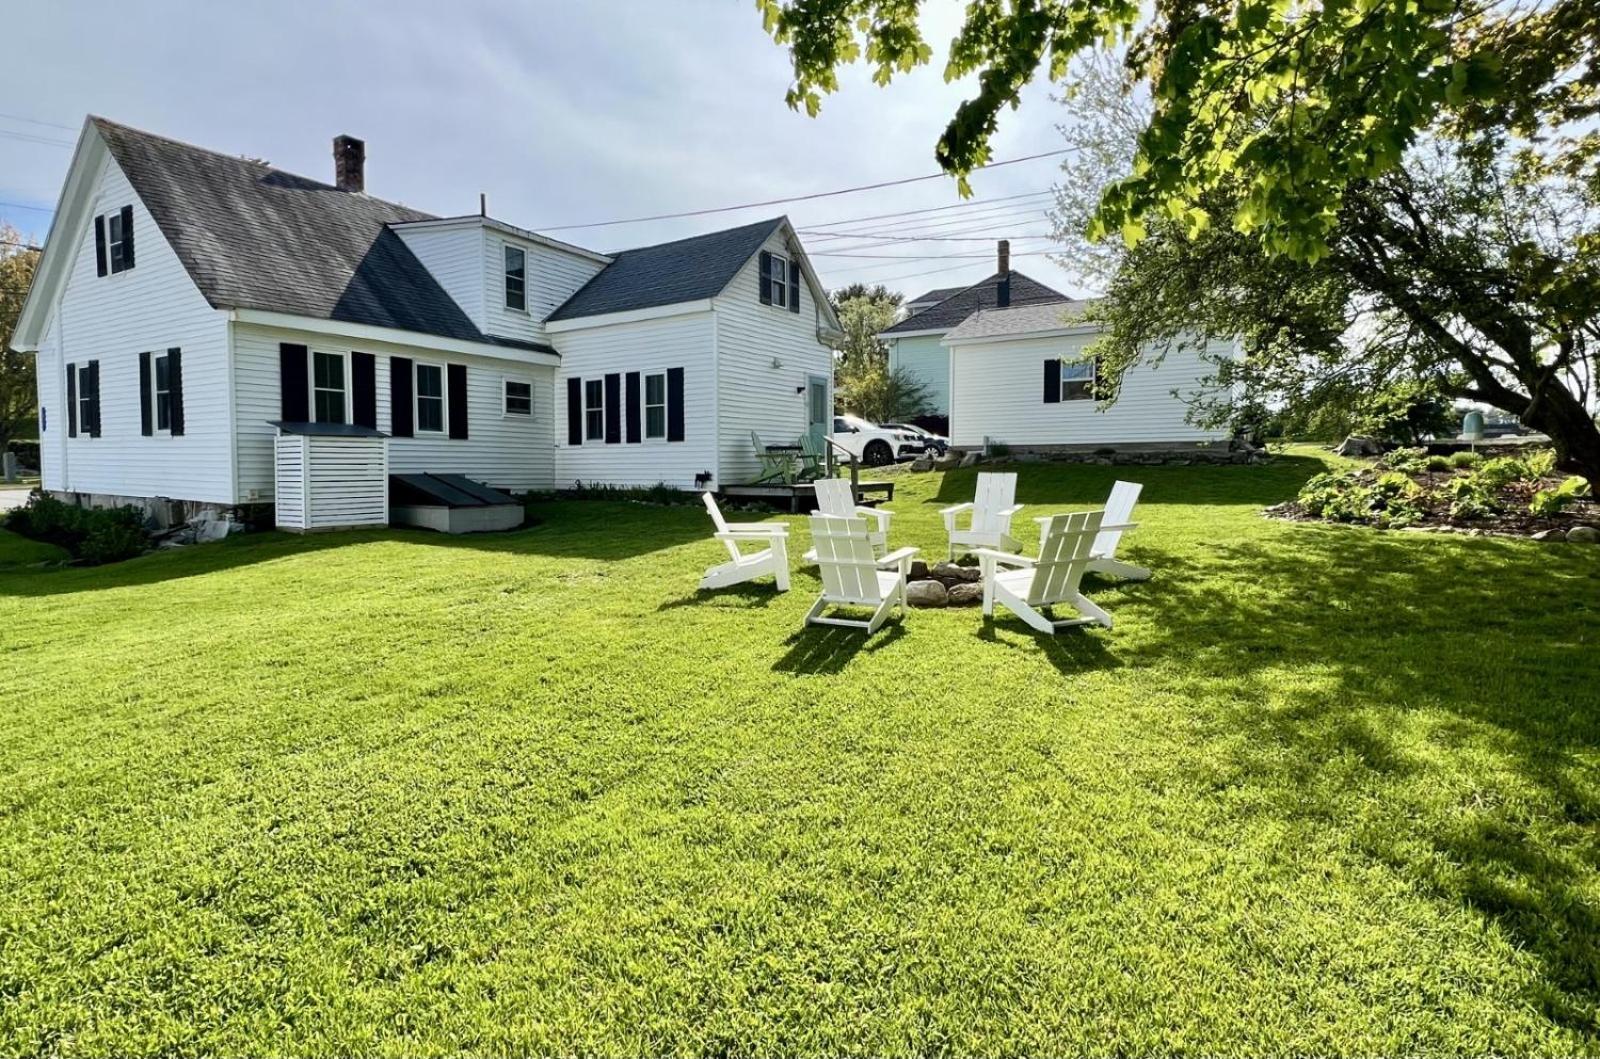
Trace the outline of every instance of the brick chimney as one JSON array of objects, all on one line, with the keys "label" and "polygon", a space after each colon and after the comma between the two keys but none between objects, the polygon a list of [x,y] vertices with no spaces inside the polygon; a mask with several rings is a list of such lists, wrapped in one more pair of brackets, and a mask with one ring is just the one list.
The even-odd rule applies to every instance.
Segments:
[{"label": "brick chimney", "polygon": [[997,271],[999,275],[996,293],[996,304],[998,308],[1009,308],[1011,299],[1011,287],[1009,261],[1009,240],[999,240],[997,247]]},{"label": "brick chimney", "polygon": [[364,173],[365,151],[364,141],[347,135],[338,135],[333,142],[336,186],[343,191],[360,193],[364,191]]}]

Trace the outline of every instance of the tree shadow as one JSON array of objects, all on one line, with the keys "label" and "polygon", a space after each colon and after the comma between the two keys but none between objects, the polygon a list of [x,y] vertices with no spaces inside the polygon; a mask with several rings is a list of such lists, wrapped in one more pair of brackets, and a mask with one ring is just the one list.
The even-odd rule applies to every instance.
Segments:
[{"label": "tree shadow", "polygon": [[850,661],[863,651],[875,652],[897,641],[906,634],[903,615],[897,614],[887,620],[878,631],[869,637],[865,631],[834,626],[807,625],[788,638],[789,649],[772,667],[774,671],[803,675],[827,675],[840,673]]},{"label": "tree shadow", "polygon": [[[1111,650],[1108,641],[1092,627],[1071,627],[1051,636],[1034,629],[997,605],[994,617],[984,619],[976,635],[982,640],[1013,650],[1038,651],[1064,676],[1080,675],[1087,672],[1117,669],[1124,664]],[[1018,638],[1003,638],[1000,633],[1016,633]]]},{"label": "tree shadow", "polygon": [[1279,455],[1264,464],[1167,466],[1109,466],[1093,464],[1018,461],[989,463],[976,467],[943,472],[936,494],[924,503],[941,508],[974,499],[978,473],[1005,472],[1018,474],[1016,502],[1029,506],[1102,506],[1116,480],[1139,483],[1145,487],[1141,502],[1188,505],[1236,504],[1265,506],[1292,499],[1307,479],[1326,469],[1322,462],[1312,457]]},{"label": "tree shadow", "polygon": [[659,612],[689,607],[712,607],[731,610],[751,610],[765,608],[777,601],[781,597],[770,577],[761,581],[745,583],[721,588],[699,589],[688,595],[662,602],[655,609]]}]

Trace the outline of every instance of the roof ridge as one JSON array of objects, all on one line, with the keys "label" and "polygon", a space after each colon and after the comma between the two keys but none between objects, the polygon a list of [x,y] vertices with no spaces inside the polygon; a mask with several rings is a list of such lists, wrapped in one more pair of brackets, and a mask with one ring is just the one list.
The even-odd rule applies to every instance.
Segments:
[{"label": "roof ridge", "polygon": [[628,247],[613,251],[594,251],[605,256],[616,257],[624,253],[664,248],[677,244],[762,226],[770,228],[788,220],[787,215],[780,215],[771,219],[714,230],[659,243]]}]

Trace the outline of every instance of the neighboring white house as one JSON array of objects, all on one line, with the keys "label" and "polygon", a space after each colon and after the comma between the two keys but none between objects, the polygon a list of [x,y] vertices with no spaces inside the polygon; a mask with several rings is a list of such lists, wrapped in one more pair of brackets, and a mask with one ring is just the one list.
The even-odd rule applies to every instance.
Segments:
[{"label": "neighboring white house", "polygon": [[1188,400],[1215,371],[1214,358],[1238,355],[1234,342],[1184,344],[1125,373],[1116,401],[1104,410],[1098,406],[1094,361],[1083,353],[1101,332],[1081,319],[1090,302],[1073,300],[1009,268],[1008,244],[1000,241],[997,273],[970,287],[932,291],[906,304],[912,313],[879,335],[888,344],[891,368],[905,368],[929,389],[935,414],[948,416],[947,432],[953,447],[977,448],[996,441],[1018,449],[1171,448],[1227,440],[1228,431],[1198,428],[1187,422]]},{"label": "neighboring white house", "polygon": [[791,224],[784,217],[651,247],[604,255],[482,216],[438,218],[364,194],[364,145],[346,136],[336,139],[333,186],[91,117],[86,122],[12,346],[37,354],[43,488],[92,501],[153,498],[226,506],[273,502],[275,484],[274,440],[284,430],[363,431],[382,436],[390,473],[457,473],[514,492],[585,482],[688,487],[742,483],[758,469],[748,433],[791,440],[831,413],[829,340],[839,326]]}]

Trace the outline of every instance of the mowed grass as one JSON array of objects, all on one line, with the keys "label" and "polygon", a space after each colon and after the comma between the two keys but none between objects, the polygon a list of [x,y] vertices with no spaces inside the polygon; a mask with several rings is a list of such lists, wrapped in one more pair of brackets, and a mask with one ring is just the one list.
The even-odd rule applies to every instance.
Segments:
[{"label": "mowed grass", "polygon": [[[976,610],[918,611],[876,636],[800,627],[818,582],[802,569],[787,596],[754,586],[700,595],[695,580],[719,555],[703,510],[595,502],[544,503],[537,529],[466,540],[404,532],[294,537],[269,533],[97,569],[0,572],[0,1054],[895,1053],[1596,1052],[1600,1026],[1600,549],[1280,523],[1259,516],[1323,464],[1303,451],[1261,468],[1019,466],[1026,516],[1098,504],[1117,473],[1146,484],[1128,556],[1156,569],[1152,582],[1094,586],[1117,627],[1039,638],[1009,615],[985,625]],[[943,554],[938,507],[971,497],[972,472],[901,478],[893,540]]]}]

